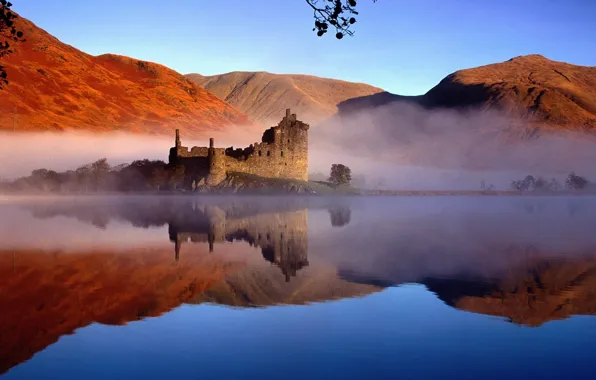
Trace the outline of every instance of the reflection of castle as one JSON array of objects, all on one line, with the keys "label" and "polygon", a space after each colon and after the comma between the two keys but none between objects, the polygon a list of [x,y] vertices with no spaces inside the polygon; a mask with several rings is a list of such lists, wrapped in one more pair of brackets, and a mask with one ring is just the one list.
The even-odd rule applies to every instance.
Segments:
[{"label": "reflection of castle", "polygon": [[307,210],[303,210],[280,213],[259,214],[246,217],[235,217],[227,215],[225,211],[216,206],[199,206],[191,213],[187,213],[185,218],[176,219],[171,221],[168,228],[170,238],[175,244],[175,256],[178,261],[182,242],[209,243],[209,250],[213,253],[215,243],[231,242],[237,240],[248,242],[251,246],[260,247],[263,257],[268,261],[278,266],[288,281],[303,267],[308,266],[307,251],[308,247],[307,228]]}]

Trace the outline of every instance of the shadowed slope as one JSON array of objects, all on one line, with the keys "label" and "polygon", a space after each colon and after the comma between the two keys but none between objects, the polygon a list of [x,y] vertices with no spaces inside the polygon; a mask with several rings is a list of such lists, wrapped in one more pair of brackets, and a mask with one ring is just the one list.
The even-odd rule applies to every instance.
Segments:
[{"label": "shadowed slope", "polygon": [[429,106],[454,107],[478,106],[487,108],[497,107],[515,115],[533,115],[540,121],[555,126],[574,129],[583,128],[591,130],[596,128],[596,67],[579,66],[550,60],[540,55],[528,55],[514,58],[508,61],[456,72],[448,76],[427,93],[424,97]]},{"label": "shadowed slope", "polygon": [[276,121],[277,115],[282,114],[285,108],[290,107],[308,123],[314,124],[337,113],[337,104],[348,99],[370,95],[382,92],[383,90],[369,85],[307,75],[283,74],[275,74],[264,72],[233,72],[214,76],[203,76],[199,74],[189,74],[185,76],[198,85],[216,94],[220,99],[224,100],[240,110],[259,123],[266,125]]},{"label": "shadowed slope", "polygon": [[245,115],[219,99],[213,94],[197,86],[180,74],[161,65],[110,54],[94,57],[61,42],[26,19],[19,18],[16,25],[26,34],[26,42],[14,44],[14,53],[2,59],[10,83],[0,93],[0,129],[13,130],[13,112],[17,108],[17,131],[61,131],[71,129],[99,132],[117,130],[137,132],[171,134],[176,127],[182,129],[187,136],[201,136],[203,131],[224,129],[231,124],[252,125]]},{"label": "shadowed slope", "polygon": [[536,123],[559,129],[584,130],[594,130],[596,126],[596,67],[580,66],[550,60],[540,55],[528,55],[514,58],[504,62],[458,71],[448,76],[423,96],[407,97],[386,93],[345,101],[338,106],[343,115],[358,111],[367,111],[377,107],[396,102],[405,102],[417,104],[426,108],[461,108],[497,109],[511,116],[529,117]]}]

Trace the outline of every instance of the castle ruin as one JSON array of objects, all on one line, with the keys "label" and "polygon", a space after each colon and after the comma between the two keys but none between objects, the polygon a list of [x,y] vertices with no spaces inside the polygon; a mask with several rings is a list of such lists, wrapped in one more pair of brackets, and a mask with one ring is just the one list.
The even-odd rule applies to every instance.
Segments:
[{"label": "castle ruin", "polygon": [[210,138],[209,147],[189,147],[182,146],[178,128],[176,132],[175,146],[170,149],[169,158],[170,165],[184,165],[186,181],[198,183],[204,181],[208,185],[217,185],[225,179],[228,173],[245,173],[270,178],[282,178],[300,180],[308,180],[308,135],[309,125],[298,120],[295,115],[287,108],[285,116],[278,125],[270,128],[264,132],[260,143],[256,142],[245,148],[215,148],[214,138]]}]

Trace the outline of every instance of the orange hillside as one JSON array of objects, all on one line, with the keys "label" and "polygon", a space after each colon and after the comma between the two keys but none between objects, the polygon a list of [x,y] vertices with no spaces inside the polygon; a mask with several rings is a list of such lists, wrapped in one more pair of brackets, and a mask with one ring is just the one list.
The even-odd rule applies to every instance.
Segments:
[{"label": "orange hillside", "polygon": [[201,136],[204,131],[222,130],[233,124],[255,126],[245,115],[206,90],[196,85],[182,75],[161,65],[115,55],[92,56],[63,43],[24,18],[18,18],[17,27],[25,33],[26,42],[13,44],[14,53],[3,58],[0,62],[7,70],[9,83],[0,93],[0,130],[12,130],[15,106],[17,111],[16,126],[17,131],[47,131],[86,130],[99,132],[116,130],[147,133],[171,134],[176,127],[182,129],[187,136]]}]

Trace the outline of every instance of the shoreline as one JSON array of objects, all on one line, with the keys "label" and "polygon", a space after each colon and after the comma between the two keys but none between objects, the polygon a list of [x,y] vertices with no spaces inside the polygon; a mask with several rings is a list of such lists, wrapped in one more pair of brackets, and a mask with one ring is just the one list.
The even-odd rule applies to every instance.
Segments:
[{"label": "shoreline", "polygon": [[587,191],[544,192],[491,191],[461,190],[361,190],[360,192],[348,193],[328,193],[324,194],[312,193],[297,193],[283,192],[273,193],[251,192],[165,192],[112,192],[82,193],[46,193],[42,192],[14,193],[0,193],[0,201],[9,199],[26,198],[34,198],[38,199],[47,198],[87,198],[120,196],[127,197],[168,197],[172,196],[193,197],[282,197],[290,196],[297,197],[402,197],[422,196],[424,197],[439,196],[448,196],[452,197],[457,196],[524,197],[547,197],[576,196],[596,196],[596,191]]}]

